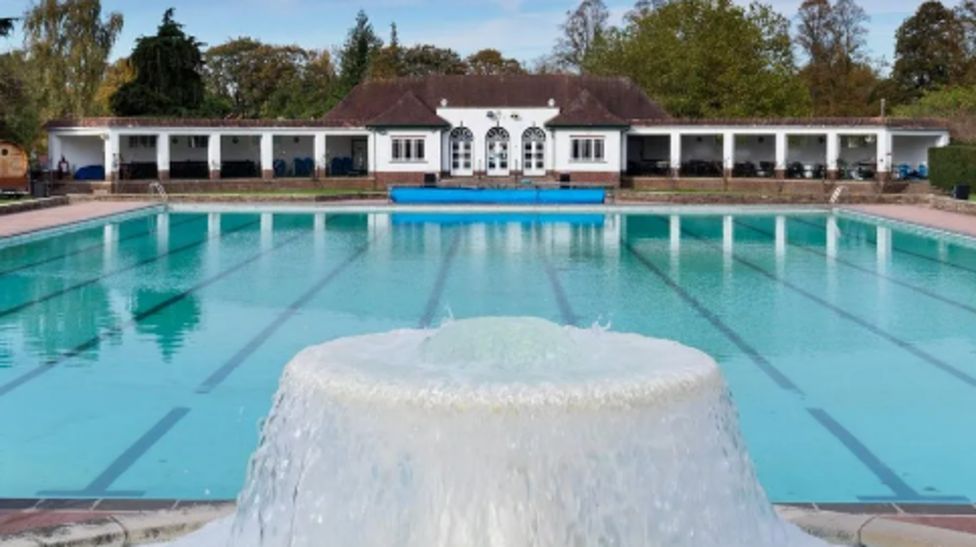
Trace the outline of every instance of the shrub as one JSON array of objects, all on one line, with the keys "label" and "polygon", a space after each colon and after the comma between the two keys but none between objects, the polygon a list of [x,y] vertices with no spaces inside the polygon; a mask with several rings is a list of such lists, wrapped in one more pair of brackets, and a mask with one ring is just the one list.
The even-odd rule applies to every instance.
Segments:
[{"label": "shrub", "polygon": [[930,181],[933,185],[946,190],[950,189],[957,184],[967,184],[976,185],[976,146],[952,145],[941,148],[933,148],[929,150],[930,174]]}]

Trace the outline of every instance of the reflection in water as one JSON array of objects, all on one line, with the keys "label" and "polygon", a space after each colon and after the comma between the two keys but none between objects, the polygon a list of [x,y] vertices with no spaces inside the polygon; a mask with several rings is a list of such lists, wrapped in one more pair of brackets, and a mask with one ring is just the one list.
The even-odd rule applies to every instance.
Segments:
[{"label": "reflection in water", "polygon": [[174,291],[161,291],[148,288],[141,288],[136,290],[133,296],[135,310],[147,310],[167,300],[174,300],[165,309],[157,313],[149,315],[136,324],[136,331],[141,334],[154,336],[162,356],[166,362],[171,362],[172,358],[182,346],[187,333],[199,327],[202,310],[202,305],[194,294],[187,294],[177,298],[178,292]]},{"label": "reflection in water", "polygon": [[169,249],[169,213],[159,213],[157,216],[157,253],[161,254],[167,252]]}]

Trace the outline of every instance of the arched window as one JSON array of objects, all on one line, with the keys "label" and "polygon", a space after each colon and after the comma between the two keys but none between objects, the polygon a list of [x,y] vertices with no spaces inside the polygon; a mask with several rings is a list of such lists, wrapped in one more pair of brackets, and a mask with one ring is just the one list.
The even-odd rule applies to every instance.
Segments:
[{"label": "arched window", "polygon": [[523,156],[523,172],[527,175],[544,175],[546,170],[545,167],[545,148],[546,136],[545,131],[538,127],[529,127],[524,131],[522,136]]},{"label": "arched window", "polygon": [[492,175],[507,175],[509,171],[509,134],[503,127],[493,127],[486,133],[486,146],[487,174]]},{"label": "arched window", "polygon": [[451,172],[454,175],[469,175],[473,174],[472,165],[472,152],[473,134],[468,128],[461,126],[453,129],[449,134],[450,148]]}]

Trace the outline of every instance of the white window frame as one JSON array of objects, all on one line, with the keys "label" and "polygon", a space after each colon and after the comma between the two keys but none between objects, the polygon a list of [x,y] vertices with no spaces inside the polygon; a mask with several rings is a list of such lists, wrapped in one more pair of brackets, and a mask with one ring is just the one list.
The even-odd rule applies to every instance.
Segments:
[{"label": "white window frame", "polygon": [[390,159],[392,163],[422,163],[426,162],[426,138],[421,136],[397,136],[391,138]]},{"label": "white window frame", "polygon": [[606,163],[606,138],[603,136],[587,136],[570,136],[570,163]]}]

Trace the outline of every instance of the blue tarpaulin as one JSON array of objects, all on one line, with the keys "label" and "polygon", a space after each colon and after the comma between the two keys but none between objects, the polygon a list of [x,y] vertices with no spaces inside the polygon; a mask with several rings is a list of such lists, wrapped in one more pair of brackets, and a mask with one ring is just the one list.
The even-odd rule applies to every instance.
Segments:
[{"label": "blue tarpaulin", "polygon": [[538,189],[534,188],[514,189],[436,188],[395,187],[390,190],[390,197],[393,202],[405,204],[600,204],[604,203],[606,193],[605,189],[584,188],[562,189]]}]

